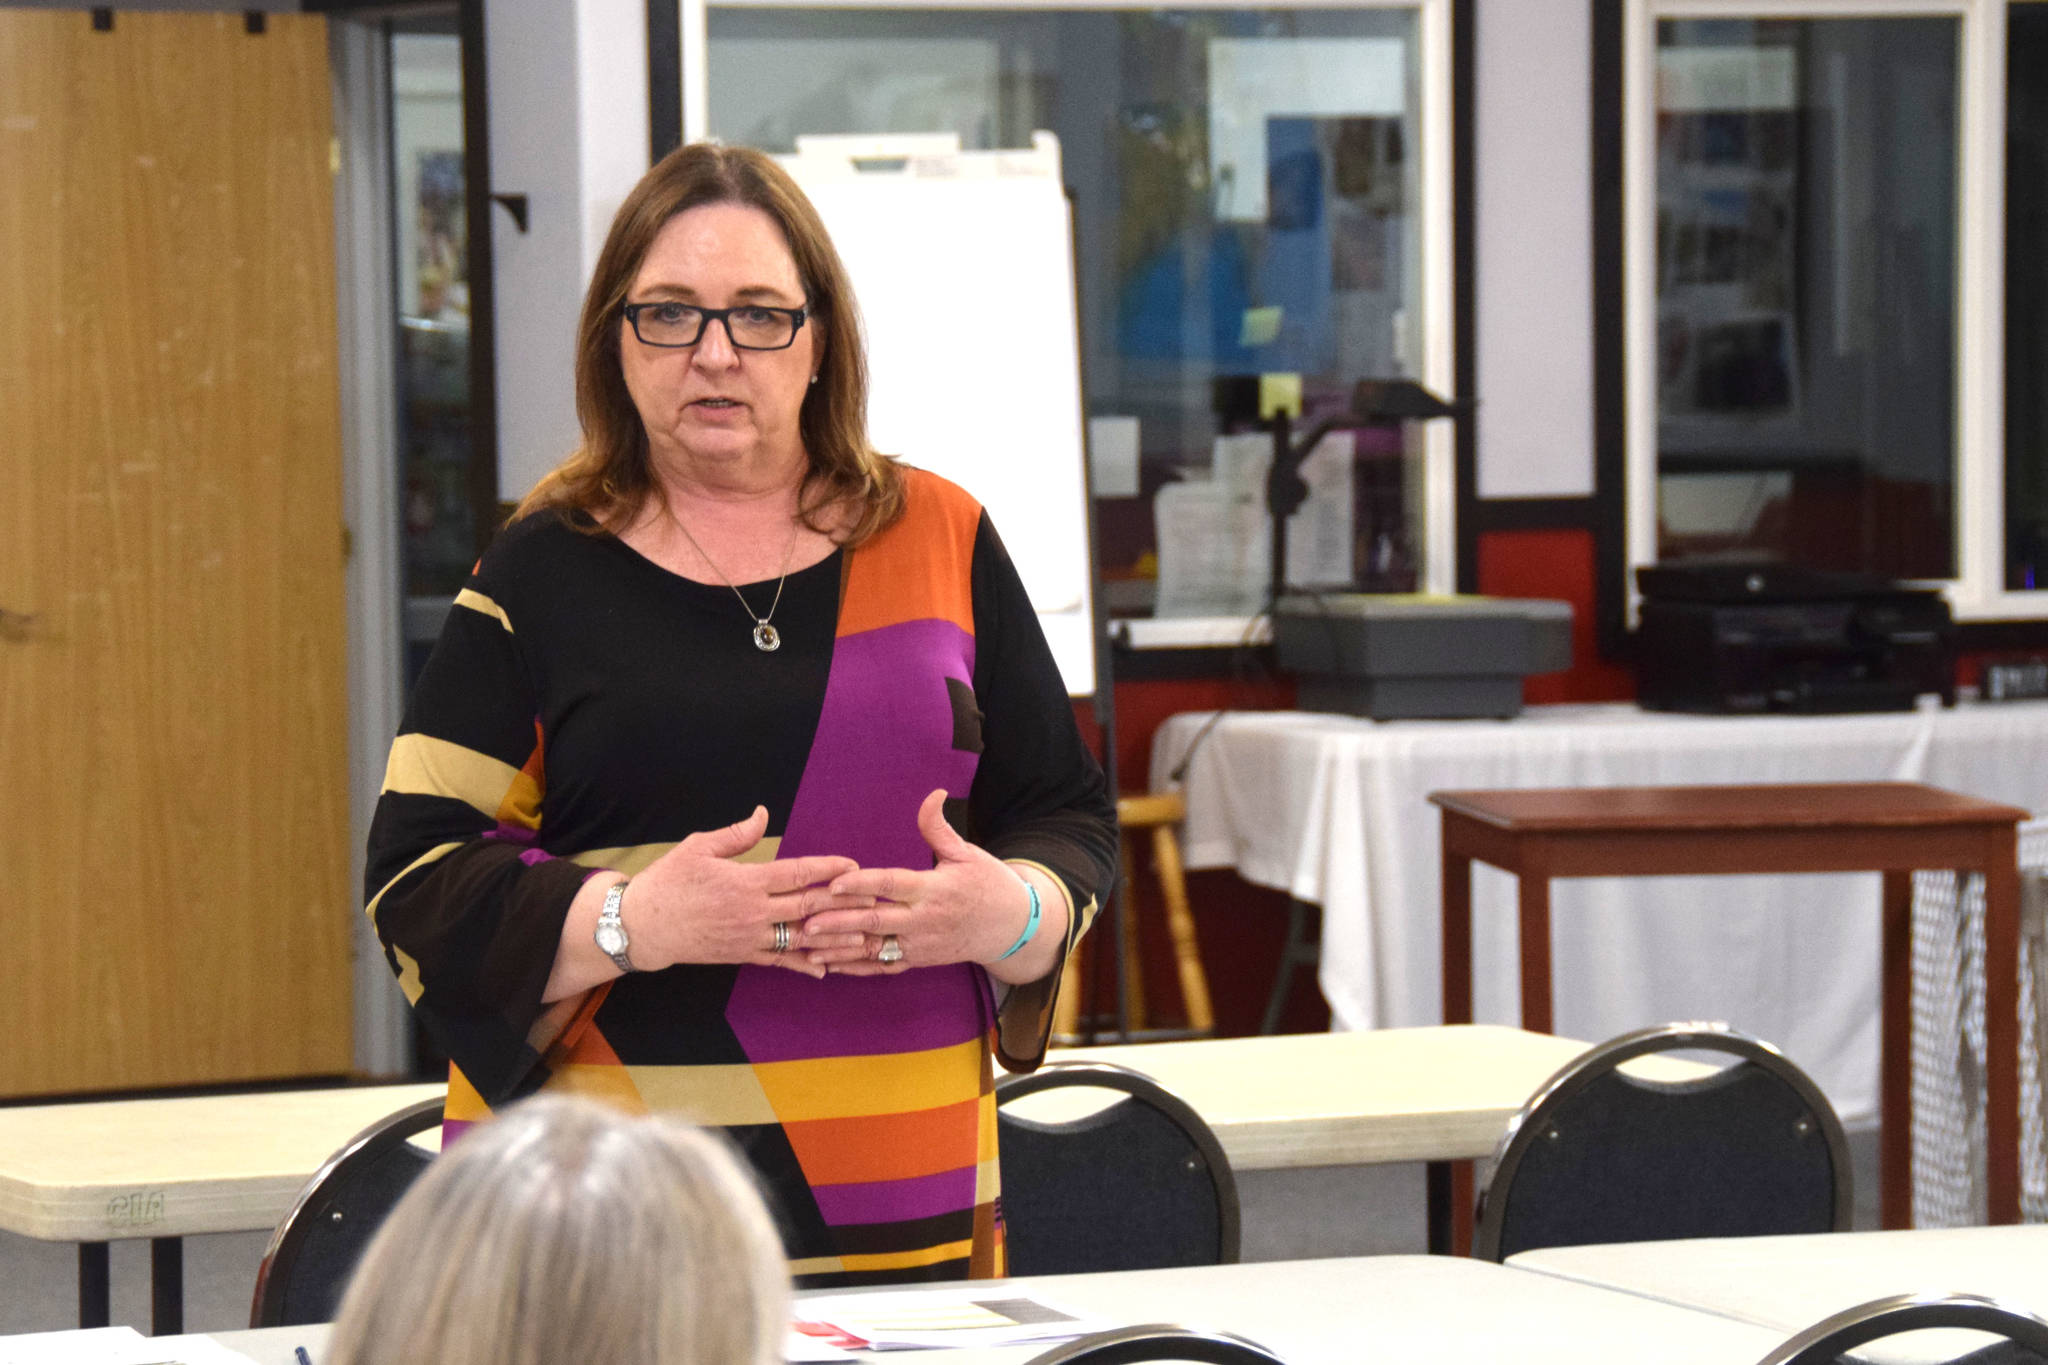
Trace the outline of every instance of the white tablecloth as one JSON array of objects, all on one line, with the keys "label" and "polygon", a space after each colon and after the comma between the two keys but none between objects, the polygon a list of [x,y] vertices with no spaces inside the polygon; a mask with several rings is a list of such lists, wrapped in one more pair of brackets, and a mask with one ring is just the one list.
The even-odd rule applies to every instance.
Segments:
[{"label": "white tablecloth", "polygon": [[[1513,720],[1378,722],[1326,713],[1229,712],[1195,746],[1181,782],[1188,804],[1183,850],[1191,868],[1235,867],[1244,878],[1323,906],[1321,985],[1339,1029],[1439,1023],[1439,813],[1425,795],[1439,789],[1912,779],[2037,811],[2048,806],[2048,703],[2023,702],[1856,716],[1740,718],[1657,714],[1618,704],[1533,708]],[[1847,1121],[1874,1116],[1877,1098],[1879,877],[1875,874],[1560,880],[1552,885],[1556,1029],[1561,1035],[1600,1040],[1639,1026],[1681,1019],[1721,1019],[1778,1044],[1814,1076]],[[1474,1016],[1479,1022],[1519,1023],[1513,878],[1483,864],[1474,864]],[[1172,716],[1154,735],[1152,787],[1165,790],[1210,713]]]}]

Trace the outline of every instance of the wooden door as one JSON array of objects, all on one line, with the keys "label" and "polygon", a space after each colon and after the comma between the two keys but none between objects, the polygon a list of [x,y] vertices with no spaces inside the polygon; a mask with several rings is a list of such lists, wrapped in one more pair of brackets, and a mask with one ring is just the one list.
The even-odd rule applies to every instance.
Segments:
[{"label": "wooden door", "polygon": [[0,1096],[176,1085],[347,1071],[351,1049],[342,536],[329,85],[323,20],[273,13],[256,33],[242,15],[115,12],[111,30],[96,30],[88,11],[0,10],[0,610],[0,983]]}]

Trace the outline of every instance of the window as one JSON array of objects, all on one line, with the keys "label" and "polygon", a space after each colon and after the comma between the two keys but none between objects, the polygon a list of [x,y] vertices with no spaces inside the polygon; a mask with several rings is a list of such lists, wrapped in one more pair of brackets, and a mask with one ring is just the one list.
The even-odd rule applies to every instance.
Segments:
[{"label": "window", "polygon": [[[1113,609],[1154,606],[1154,494],[1167,483],[1228,480],[1242,465],[1217,409],[1215,378],[1268,371],[1302,374],[1307,420],[1344,408],[1357,379],[1413,378],[1439,393],[1451,392],[1447,0],[1414,4],[1272,9],[707,6],[698,51],[703,55],[702,108],[686,115],[685,129],[784,153],[803,133],[956,133],[964,149],[1028,146],[1034,128],[1057,133],[1075,202],[1085,377],[1098,438],[1136,440],[1128,484],[1099,487],[1097,550]],[[1332,462],[1323,561],[1310,576],[1383,589],[1450,588],[1453,574],[1451,435],[1442,423],[1347,431],[1356,459]]]},{"label": "window", "polygon": [[2005,516],[2004,587],[2010,591],[2048,590],[2048,385],[2041,381],[2048,372],[2048,3],[2013,4],[2008,15],[2005,258]]},{"label": "window", "polygon": [[1620,267],[1625,566],[1752,558],[1943,584],[1960,618],[2048,616],[2035,579],[2048,568],[2048,414],[2021,376],[2048,354],[2040,184],[2048,128],[2047,7],[1996,0],[1650,0],[1605,7],[1620,31],[1624,264]]},{"label": "window", "polygon": [[472,430],[471,315],[462,52],[452,15],[389,22],[391,158],[395,280],[399,534],[407,679],[423,665],[453,596],[462,585],[495,523],[495,464],[480,464]]}]

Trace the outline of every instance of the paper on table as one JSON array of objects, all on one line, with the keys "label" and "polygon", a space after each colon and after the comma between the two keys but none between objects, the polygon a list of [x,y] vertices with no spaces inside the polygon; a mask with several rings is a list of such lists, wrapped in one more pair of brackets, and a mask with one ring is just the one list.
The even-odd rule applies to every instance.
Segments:
[{"label": "paper on table", "polygon": [[1058,1341],[1101,1330],[1109,1324],[1075,1314],[1045,1302],[992,1288],[985,1290],[884,1292],[840,1295],[798,1302],[796,1314],[801,1323],[815,1323],[839,1330],[841,1343],[878,1351],[908,1348],[990,1346]]},{"label": "paper on table", "polygon": [[811,1334],[793,1326],[787,1333],[784,1351],[782,1358],[786,1365],[810,1365],[821,1362],[851,1361],[857,1358],[852,1353],[835,1343],[835,1339]]},{"label": "paper on table", "polygon": [[146,1338],[154,1353],[148,1359],[173,1362],[177,1365],[257,1365],[251,1356],[233,1350],[202,1334]]},{"label": "paper on table", "polygon": [[122,1326],[16,1335],[0,1338],[0,1365],[162,1365],[172,1359],[162,1347],[130,1326]]}]

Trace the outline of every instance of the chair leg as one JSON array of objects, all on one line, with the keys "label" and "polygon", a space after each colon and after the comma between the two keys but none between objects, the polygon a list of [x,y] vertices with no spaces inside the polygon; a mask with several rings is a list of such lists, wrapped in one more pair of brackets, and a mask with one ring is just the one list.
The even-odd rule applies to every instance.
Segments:
[{"label": "chair leg", "polygon": [[1133,1031],[1144,1030],[1148,1025],[1143,978],[1138,917],[1135,910],[1133,849],[1126,833],[1119,838],[1122,879],[1117,910],[1123,929],[1123,970],[1129,1027]]},{"label": "chair leg", "polygon": [[1194,1032],[1205,1035],[1214,1033],[1213,1009],[1195,927],[1187,895],[1185,874],[1176,837],[1171,825],[1159,825],[1153,830],[1153,853],[1173,944],[1188,1027]]}]

